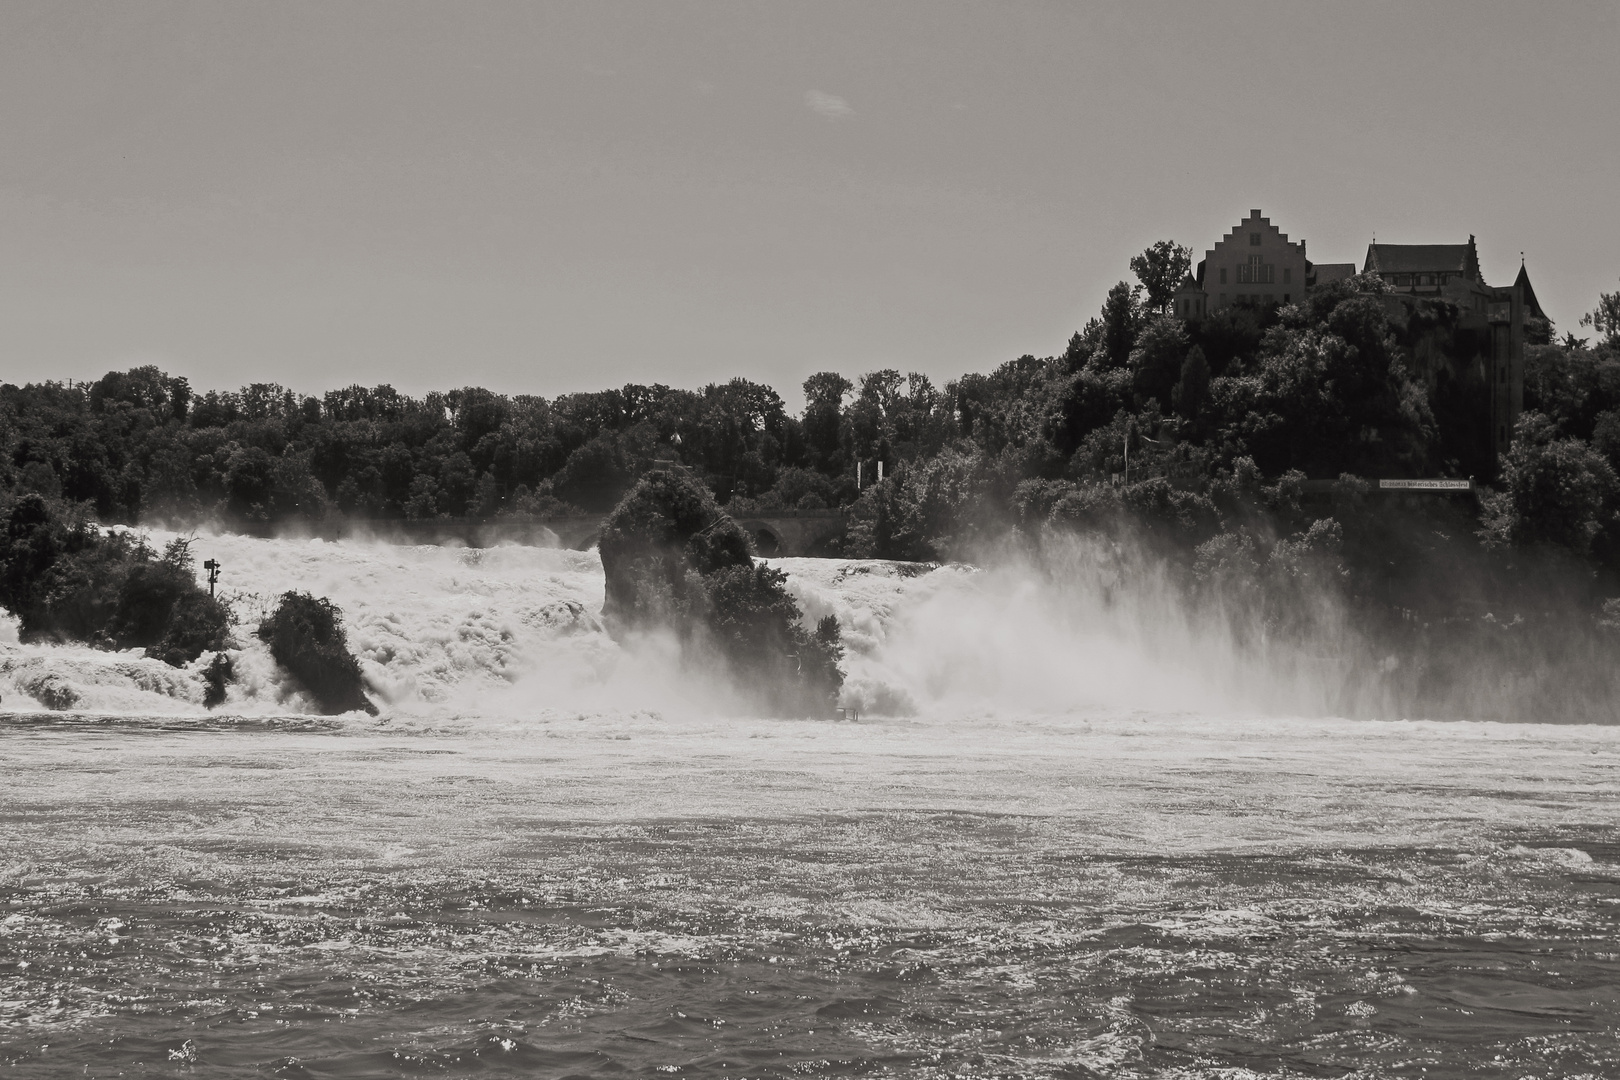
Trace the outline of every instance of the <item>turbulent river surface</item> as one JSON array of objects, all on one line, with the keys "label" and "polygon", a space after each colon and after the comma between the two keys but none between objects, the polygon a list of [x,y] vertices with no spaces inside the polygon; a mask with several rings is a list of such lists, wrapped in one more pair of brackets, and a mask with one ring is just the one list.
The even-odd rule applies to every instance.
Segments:
[{"label": "turbulent river surface", "polygon": [[[0,641],[0,1076],[1351,1077],[1620,1077],[1620,730],[1604,727],[1314,717],[1254,694],[1266,677],[1228,649],[1193,638],[1147,596],[1131,614],[1016,574],[830,561],[781,561],[808,615],[837,613],[847,629],[850,722],[751,719],[704,673],[683,671],[656,639],[623,651],[600,630],[601,570],[594,554],[527,548],[474,551],[204,536],[195,551],[222,560],[238,625],[237,684],[220,710],[203,710],[200,670],[176,671],[132,655]],[[307,588],[340,604],[382,716],[318,717],[248,632],[278,591]]]}]

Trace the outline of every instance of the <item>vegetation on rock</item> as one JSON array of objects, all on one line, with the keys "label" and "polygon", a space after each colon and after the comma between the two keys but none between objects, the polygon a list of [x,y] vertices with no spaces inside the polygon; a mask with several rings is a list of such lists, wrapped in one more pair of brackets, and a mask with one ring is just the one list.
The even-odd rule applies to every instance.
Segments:
[{"label": "vegetation on rock", "polygon": [[786,574],[752,560],[748,535],[717,506],[709,492],[692,478],[674,470],[660,468],[645,475],[605,521],[600,544],[605,580],[604,616],[611,632],[621,639],[639,630],[668,629],[677,635],[685,648],[712,653],[725,667],[733,682],[764,710],[777,715],[826,715],[835,708],[843,676],[837,665],[843,651],[836,617],[826,617],[813,632],[804,628],[801,610],[785,588]]},{"label": "vegetation on rock", "polygon": [[178,538],[157,554],[141,539],[124,532],[105,533],[82,517],[70,516],[38,493],[28,493],[3,508],[5,526],[0,536],[0,604],[18,618],[23,639],[76,641],[112,649],[145,648],[147,655],[178,667],[192,662],[206,649],[223,647],[230,622],[225,607],[198,586],[189,541]]},{"label": "vegetation on rock", "polygon": [[289,591],[283,594],[274,610],[258,625],[257,636],[269,646],[272,657],[306,689],[328,715],[360,710],[375,717],[379,711],[365,696],[363,679],[358,662],[349,649],[340,609],[324,597],[317,598],[306,592]]},{"label": "vegetation on rock", "polygon": [[212,710],[226,701],[228,684],[235,678],[234,665],[229,655],[223,652],[217,652],[204,672],[205,693],[204,706]]}]

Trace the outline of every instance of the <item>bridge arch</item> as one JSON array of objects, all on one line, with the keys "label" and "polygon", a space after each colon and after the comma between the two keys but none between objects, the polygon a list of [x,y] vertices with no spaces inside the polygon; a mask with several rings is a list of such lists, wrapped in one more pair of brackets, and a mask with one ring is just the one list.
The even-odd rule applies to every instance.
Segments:
[{"label": "bridge arch", "polygon": [[753,539],[757,553],[761,556],[769,557],[785,554],[786,545],[780,532],[770,524],[755,519],[741,523]]}]

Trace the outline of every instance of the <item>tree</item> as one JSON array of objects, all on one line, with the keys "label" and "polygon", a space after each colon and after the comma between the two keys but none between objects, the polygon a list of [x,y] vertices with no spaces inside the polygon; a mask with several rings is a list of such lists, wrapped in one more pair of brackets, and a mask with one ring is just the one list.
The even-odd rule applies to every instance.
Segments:
[{"label": "tree", "polygon": [[1613,293],[1600,294],[1598,305],[1593,311],[1583,316],[1580,322],[1581,326],[1590,326],[1603,336],[1603,343],[1611,347],[1620,348],[1620,291]]},{"label": "tree", "polygon": [[1210,370],[1202,348],[1195,345],[1188,352],[1182,366],[1179,380],[1172,393],[1172,403],[1175,412],[1184,419],[1191,420],[1195,418],[1209,394]]},{"label": "tree", "polygon": [[1348,471],[1362,476],[1426,470],[1435,440],[1434,419],[1423,387],[1411,378],[1391,339],[1386,311],[1376,297],[1340,293],[1332,305],[1293,305],[1282,309],[1282,323],[1268,332],[1257,355],[1245,364],[1244,374],[1219,376],[1210,382],[1209,419],[1218,442],[1247,450],[1267,476],[1295,468],[1322,478]]},{"label": "tree", "polygon": [[1191,266],[1191,249],[1168,240],[1160,240],[1130,260],[1130,268],[1137,276],[1147,294],[1147,306],[1159,312],[1166,312]]},{"label": "tree", "polygon": [[569,457],[563,467],[552,479],[557,497],[590,511],[605,511],[612,508],[635,481],[635,466],[625,451],[623,440],[614,433],[604,432],[575,450]]},{"label": "tree", "polygon": [[275,458],[264,449],[256,446],[234,446],[225,464],[224,476],[229,512],[241,521],[267,522],[270,517],[275,489]]},{"label": "tree", "polygon": [[18,617],[23,639],[76,640],[107,648],[145,647],[148,655],[179,667],[195,659],[204,649],[223,647],[229,613],[197,585],[187,540],[172,541],[158,558],[145,543],[126,533],[105,534],[82,520],[63,520],[39,494],[26,494],[11,506],[0,531],[0,605]]},{"label": "tree", "polygon": [[1189,340],[1182,321],[1169,316],[1157,315],[1148,318],[1130,355],[1130,365],[1133,376],[1133,388],[1139,403],[1155,399],[1164,409],[1171,405],[1172,393],[1188,352]]},{"label": "tree", "polygon": [[858,458],[888,457],[893,431],[893,420],[904,399],[901,388],[905,382],[898,370],[884,369],[861,376],[858,394],[849,411],[854,448]]},{"label": "tree", "polygon": [[1513,440],[1502,467],[1504,490],[1486,500],[1481,537],[1491,546],[1551,543],[1585,554],[1609,520],[1620,486],[1614,471],[1603,455],[1580,439],[1561,438],[1553,421],[1539,412],[1525,412],[1514,426]]},{"label": "tree", "polygon": [[844,465],[843,443],[843,398],[854,388],[849,380],[834,372],[821,372],[807,378],[803,384],[806,403],[803,425],[806,441],[814,466],[829,475],[838,475]]},{"label": "tree", "polygon": [[[1101,314],[1101,331],[1103,360],[1109,367],[1122,368],[1127,365],[1143,319],[1143,314],[1137,294],[1126,282],[1121,281],[1109,291]],[[1098,358],[1094,352],[1091,362],[1096,362]]]}]

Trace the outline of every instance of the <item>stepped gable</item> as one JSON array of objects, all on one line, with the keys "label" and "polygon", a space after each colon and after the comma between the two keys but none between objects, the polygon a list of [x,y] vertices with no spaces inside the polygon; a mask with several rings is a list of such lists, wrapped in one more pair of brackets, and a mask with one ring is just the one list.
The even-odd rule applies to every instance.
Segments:
[{"label": "stepped gable", "polygon": [[1303,296],[1308,284],[1310,269],[1304,240],[1292,241],[1257,208],[1206,251],[1197,268],[1196,281],[1184,282],[1175,299],[1174,313],[1183,319],[1198,318],[1230,304],[1246,304],[1264,308],[1289,303]]}]

